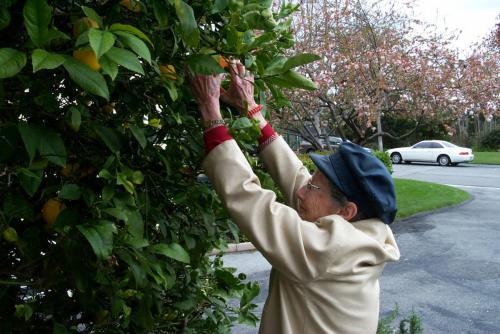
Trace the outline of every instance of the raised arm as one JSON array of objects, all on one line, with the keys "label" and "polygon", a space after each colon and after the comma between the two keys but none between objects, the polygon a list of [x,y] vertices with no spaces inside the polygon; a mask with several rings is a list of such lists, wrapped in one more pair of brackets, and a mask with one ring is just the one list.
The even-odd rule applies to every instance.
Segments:
[{"label": "raised arm", "polygon": [[[290,148],[282,138],[276,135],[262,114],[254,98],[254,79],[252,75],[246,71],[245,67],[241,63],[237,62],[232,64],[230,68],[231,82],[227,91],[222,90],[221,99],[228,104],[238,109],[241,115],[253,118],[259,121],[259,127],[263,130],[263,134],[261,138],[261,152],[260,156],[274,181],[285,197],[289,205],[296,208],[295,192],[308,181],[311,177],[308,171]],[[278,138],[269,138],[273,135]]]}]

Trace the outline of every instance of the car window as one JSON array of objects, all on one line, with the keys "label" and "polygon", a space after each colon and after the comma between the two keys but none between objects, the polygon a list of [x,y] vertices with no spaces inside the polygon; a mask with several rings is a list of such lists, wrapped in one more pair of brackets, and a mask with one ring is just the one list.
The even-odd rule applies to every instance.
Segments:
[{"label": "car window", "polygon": [[430,142],[431,148],[442,149],[443,147],[443,145],[439,143],[435,142],[431,142],[431,144]]},{"label": "car window", "polygon": [[422,142],[420,143],[419,143],[413,146],[413,148],[420,149],[426,148],[430,148],[431,147],[429,142]]},{"label": "car window", "polygon": [[458,147],[457,145],[450,143],[446,141],[441,141],[440,143],[442,144],[446,147]]}]

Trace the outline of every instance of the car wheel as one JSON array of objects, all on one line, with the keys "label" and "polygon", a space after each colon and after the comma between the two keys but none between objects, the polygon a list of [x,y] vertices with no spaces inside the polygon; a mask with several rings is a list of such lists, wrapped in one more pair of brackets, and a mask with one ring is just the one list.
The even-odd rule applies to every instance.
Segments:
[{"label": "car wheel", "polygon": [[392,154],[391,155],[391,162],[394,164],[398,164],[402,162],[402,158],[400,154],[398,153],[394,153]]},{"label": "car wheel", "polygon": [[437,160],[438,164],[442,166],[446,166],[450,164],[450,158],[446,155],[440,155]]}]

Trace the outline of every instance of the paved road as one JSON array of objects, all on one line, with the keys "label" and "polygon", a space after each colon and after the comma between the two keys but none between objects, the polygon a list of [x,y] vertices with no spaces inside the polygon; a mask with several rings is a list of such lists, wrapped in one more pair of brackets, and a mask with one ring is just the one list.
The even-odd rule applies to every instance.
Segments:
[{"label": "paved road", "polygon": [[[470,201],[457,207],[445,209],[429,214],[408,219],[394,224],[393,228],[402,256],[399,262],[387,265],[381,280],[381,316],[387,316],[397,303],[401,314],[408,315],[413,309],[422,317],[425,333],[500,333],[500,166],[462,165],[455,167],[443,167],[421,164],[395,165],[394,177],[406,178],[454,185],[471,193],[473,197]],[[223,258],[226,264],[247,273],[249,279],[260,281],[262,290],[256,301],[261,312],[267,293],[268,278],[270,266],[258,252],[228,255]],[[256,334],[257,329],[244,326],[236,326],[232,334]]]}]

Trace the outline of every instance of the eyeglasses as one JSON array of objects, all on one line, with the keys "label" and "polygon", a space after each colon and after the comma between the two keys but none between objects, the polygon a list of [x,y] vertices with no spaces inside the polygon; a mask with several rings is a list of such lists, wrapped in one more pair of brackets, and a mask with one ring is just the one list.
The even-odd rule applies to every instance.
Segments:
[{"label": "eyeglasses", "polygon": [[320,187],[315,185],[310,182],[312,181],[308,181],[307,186],[306,184],[307,190],[311,191],[314,190],[318,190],[322,189]]}]

